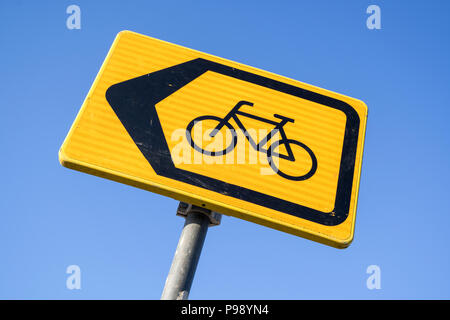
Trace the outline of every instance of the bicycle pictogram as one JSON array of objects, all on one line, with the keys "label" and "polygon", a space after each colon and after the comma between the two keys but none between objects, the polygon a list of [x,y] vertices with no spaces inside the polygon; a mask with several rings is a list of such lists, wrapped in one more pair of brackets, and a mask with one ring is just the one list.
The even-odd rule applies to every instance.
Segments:
[{"label": "bicycle pictogram", "polygon": [[[241,100],[236,104],[224,118],[211,115],[200,116],[192,120],[188,125],[186,129],[186,137],[192,148],[201,153],[210,156],[222,156],[232,151],[236,146],[238,142],[238,136],[236,131],[230,122],[232,118],[249,142],[249,143],[256,151],[266,153],[268,162],[273,170],[282,177],[290,180],[299,181],[306,180],[313,176],[317,169],[317,160],[315,155],[311,149],[303,143],[297,140],[292,139],[288,139],[284,127],[289,122],[294,123],[294,119],[289,118],[275,113],[274,117],[281,120],[279,122],[269,119],[264,118],[239,110],[244,105],[253,106],[253,103]],[[230,144],[220,151],[209,151],[196,144],[193,138],[192,131],[195,125],[206,120],[211,120],[219,122],[216,126],[209,134],[211,138],[215,137],[221,129],[225,126],[230,133],[232,138]],[[292,162],[296,161],[292,147],[294,146],[298,147],[306,151],[310,158],[311,162],[311,167],[307,173],[299,175],[288,174],[282,171],[278,168],[274,157],[287,160]],[[273,125],[274,127],[267,135],[258,142],[255,141],[239,118],[238,115]],[[269,147],[264,148],[277,133],[281,136],[280,140],[271,143]],[[278,147],[284,145],[287,154],[283,154],[275,151]]]}]

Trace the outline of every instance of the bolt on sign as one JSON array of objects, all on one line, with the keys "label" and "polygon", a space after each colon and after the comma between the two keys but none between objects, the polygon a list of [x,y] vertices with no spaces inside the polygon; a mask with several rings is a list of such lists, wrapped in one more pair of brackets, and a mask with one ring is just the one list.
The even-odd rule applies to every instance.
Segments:
[{"label": "bolt on sign", "polygon": [[123,31],[118,34],[59,152],[59,159],[63,166],[151,191],[183,201],[336,247],[343,248],[349,245],[353,238],[367,114],[367,106],[358,100],[238,63],[128,31]]}]

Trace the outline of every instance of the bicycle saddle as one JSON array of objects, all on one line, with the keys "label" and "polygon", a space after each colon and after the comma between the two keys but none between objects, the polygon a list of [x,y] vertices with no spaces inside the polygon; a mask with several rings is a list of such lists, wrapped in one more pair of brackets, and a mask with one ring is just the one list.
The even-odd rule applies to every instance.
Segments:
[{"label": "bicycle saddle", "polygon": [[294,123],[295,121],[294,119],[283,116],[278,114],[274,114],[274,118],[275,117],[282,120],[286,120],[286,121]]}]

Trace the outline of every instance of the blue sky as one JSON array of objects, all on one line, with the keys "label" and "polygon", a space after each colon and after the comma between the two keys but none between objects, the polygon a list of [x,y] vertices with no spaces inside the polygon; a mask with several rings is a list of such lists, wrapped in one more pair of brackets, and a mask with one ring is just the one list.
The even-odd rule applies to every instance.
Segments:
[{"label": "blue sky", "polygon": [[[1,1],[0,7],[2,124],[0,130],[2,181],[0,185],[0,299],[159,299],[183,223],[175,214],[177,204],[175,200],[61,167],[57,156],[58,150],[76,115],[117,32],[127,29],[253,66],[360,99],[369,106],[369,114],[354,243],[348,249],[339,250],[231,217],[224,217],[221,226],[209,230],[190,296],[194,299],[419,299],[450,298],[449,268],[450,210],[447,202],[450,188],[450,134],[449,130],[450,34],[449,1],[376,1],[88,1]],[[81,267],[81,290],[67,290],[65,268],[74,264]],[[382,30],[368,30],[366,8],[372,4],[380,5]],[[66,9],[71,3],[81,7],[81,30],[68,30]],[[366,268],[374,264],[381,268],[381,290],[368,290]]]}]

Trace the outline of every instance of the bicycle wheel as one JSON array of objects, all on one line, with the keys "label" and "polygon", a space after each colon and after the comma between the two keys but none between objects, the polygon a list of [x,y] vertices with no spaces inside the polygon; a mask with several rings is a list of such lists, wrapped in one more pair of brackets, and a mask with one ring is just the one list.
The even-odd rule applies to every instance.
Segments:
[{"label": "bicycle wheel", "polygon": [[[237,144],[237,135],[235,130],[232,125],[227,122],[226,121],[225,125],[228,129],[231,134],[231,140],[230,144],[223,149],[224,150],[216,151],[205,150],[194,141],[196,137],[193,137],[192,132],[195,125],[202,121],[209,120],[217,121],[217,126],[223,119],[219,117],[213,116],[206,116],[201,116],[194,119],[189,123],[186,129],[186,135],[187,139],[191,146],[193,148],[197,151],[209,156],[221,156],[226,154],[234,149]],[[212,134],[212,139],[218,133],[213,130],[211,134]],[[202,133],[200,138],[203,139],[203,133]]]},{"label": "bicycle wheel", "polygon": [[[273,143],[270,147],[267,152],[268,161],[271,167],[276,173],[282,177],[287,179],[296,181],[300,181],[308,179],[313,176],[317,169],[317,161],[316,157],[310,148],[304,144],[296,140],[289,139],[285,140],[279,140]],[[299,175],[286,174],[286,173],[281,171],[277,166],[275,162],[272,158],[273,157],[275,148],[279,147],[281,145],[290,145],[292,150],[294,146],[298,146],[308,153],[311,160],[311,168],[307,173]]]}]

